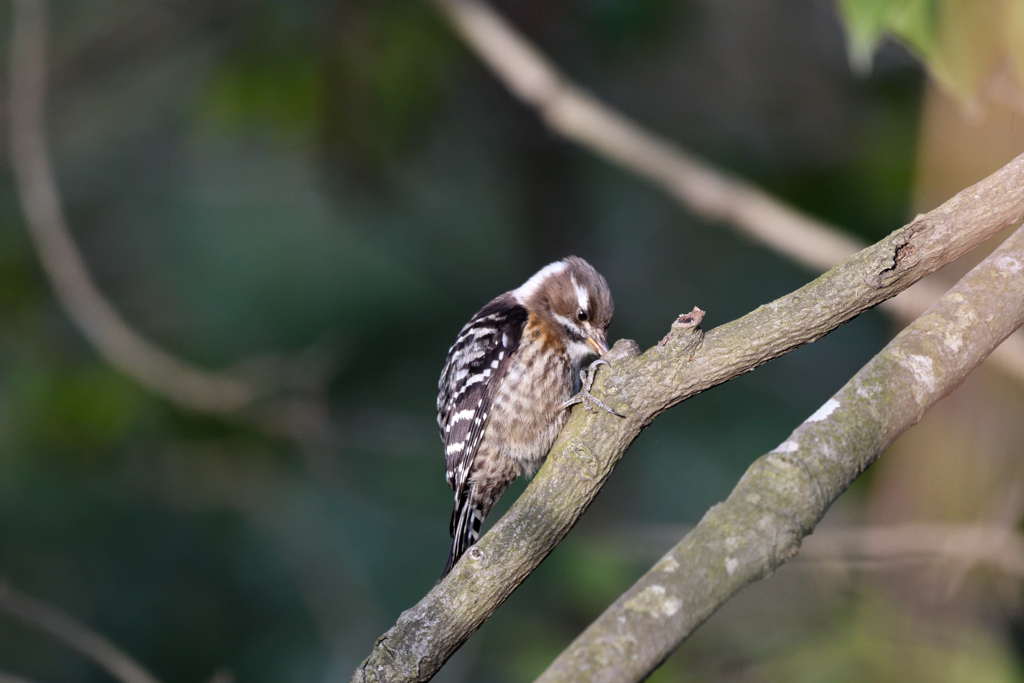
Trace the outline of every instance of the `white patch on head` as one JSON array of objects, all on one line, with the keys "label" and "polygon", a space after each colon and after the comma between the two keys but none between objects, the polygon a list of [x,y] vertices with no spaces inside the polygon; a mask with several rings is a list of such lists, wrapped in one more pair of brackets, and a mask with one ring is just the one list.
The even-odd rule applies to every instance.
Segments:
[{"label": "white patch on head", "polygon": [[588,295],[587,290],[578,283],[577,282],[574,275],[571,275],[570,278],[576,293],[578,303],[581,310],[587,311],[588,307]]},{"label": "white patch on head", "polygon": [[556,321],[566,327],[570,327],[577,328],[575,324],[567,318],[556,313],[552,312],[552,315]]},{"label": "white patch on head", "polygon": [[540,287],[544,281],[551,277],[564,272],[568,266],[564,261],[556,261],[546,266],[533,275],[522,285],[511,293],[513,297],[520,305],[525,305],[526,300],[532,297]]},{"label": "white patch on head", "polygon": [[836,409],[840,407],[840,403],[833,398],[829,400],[810,416],[805,422],[816,422],[824,420],[832,414]]},{"label": "white patch on head", "polygon": [[725,565],[727,573],[730,577],[734,574],[739,565],[739,561],[735,558],[731,557],[727,557],[725,560]]}]

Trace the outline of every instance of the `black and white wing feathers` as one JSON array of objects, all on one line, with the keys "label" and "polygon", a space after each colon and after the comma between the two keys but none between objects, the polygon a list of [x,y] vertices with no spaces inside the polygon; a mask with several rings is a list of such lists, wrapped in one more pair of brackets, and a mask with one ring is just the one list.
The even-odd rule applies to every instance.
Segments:
[{"label": "black and white wing feathers", "polygon": [[511,357],[518,347],[527,321],[528,313],[509,293],[493,300],[477,313],[464,327],[450,350],[440,380],[437,406],[440,435],[445,444],[447,481],[455,491],[456,501],[460,500],[490,414],[491,402],[500,381],[508,369]]}]

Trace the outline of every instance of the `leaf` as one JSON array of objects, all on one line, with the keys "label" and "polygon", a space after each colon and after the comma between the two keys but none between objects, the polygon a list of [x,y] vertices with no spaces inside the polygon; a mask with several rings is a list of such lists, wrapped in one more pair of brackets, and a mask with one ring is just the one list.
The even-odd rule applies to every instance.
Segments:
[{"label": "leaf", "polygon": [[871,58],[883,36],[890,36],[901,41],[924,63],[930,74],[946,91],[964,103],[975,100],[996,69],[1008,62],[1015,71],[1019,83],[1024,83],[1024,0],[839,0],[839,8],[847,31],[849,59],[854,70],[861,73],[870,72]]},{"label": "leaf", "polygon": [[942,0],[939,14],[935,49],[926,62],[930,72],[940,85],[962,102],[974,100],[1000,62],[1008,55],[1008,46],[1003,29],[1010,6],[1019,2],[1000,0]]},{"label": "leaf", "polygon": [[839,0],[841,13],[846,25],[849,43],[848,50],[851,62],[856,72],[870,72],[871,58],[883,35],[891,35],[898,37],[923,59],[933,53],[935,47],[937,10],[943,0]]}]

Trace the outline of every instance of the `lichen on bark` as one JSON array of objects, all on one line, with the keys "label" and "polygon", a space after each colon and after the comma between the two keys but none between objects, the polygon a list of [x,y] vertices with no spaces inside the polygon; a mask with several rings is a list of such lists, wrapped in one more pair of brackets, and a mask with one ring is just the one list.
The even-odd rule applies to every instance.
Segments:
[{"label": "lichen on bark", "polygon": [[[1024,154],[999,171],[872,246],[861,251],[807,285],[735,321],[706,332],[680,326],[671,329],[666,340],[640,355],[634,342],[619,341],[608,356],[612,366],[599,370],[593,392],[626,417],[576,410],[535,479],[502,519],[477,544],[488,560],[485,566],[464,560],[414,607],[404,612],[355,673],[353,680],[426,680],[475,631],[565,536],[589,505],[630,444],[657,415],[681,401],[818,338],[902,290],[1002,230],[1024,222]],[[752,468],[729,497],[765,524],[755,530],[770,547],[768,560],[748,561],[741,546],[733,556],[738,563],[730,575],[722,555],[712,580],[706,576],[700,583],[705,594],[723,600],[745,583],[759,578],[796,550],[800,538],[815,525],[823,510],[790,517],[770,513],[800,499],[828,498],[846,486],[867,464],[858,460],[850,471],[823,462],[821,475],[809,475],[794,461],[770,459]],[[718,506],[709,511],[696,536],[683,542],[687,552],[672,554],[681,569],[700,558],[724,538],[740,537],[741,519],[733,509]],[[684,615],[696,626],[714,609],[682,599],[682,607],[671,619]],[[546,680],[574,680],[554,674]],[[890,403],[900,396],[892,389]],[[884,424],[884,414],[873,419]]]}]

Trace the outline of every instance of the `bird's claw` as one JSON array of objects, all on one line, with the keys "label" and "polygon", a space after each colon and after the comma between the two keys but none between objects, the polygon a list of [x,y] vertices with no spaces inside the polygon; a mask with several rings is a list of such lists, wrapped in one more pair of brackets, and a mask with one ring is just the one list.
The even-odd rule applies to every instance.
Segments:
[{"label": "bird's claw", "polygon": [[597,413],[599,408],[618,417],[625,417],[590,393],[594,380],[598,365],[611,365],[603,359],[597,359],[586,368],[580,371],[580,378],[582,382],[581,390],[577,394],[566,401],[561,405],[561,409],[566,409],[578,403],[582,403],[587,410],[592,413]]}]

